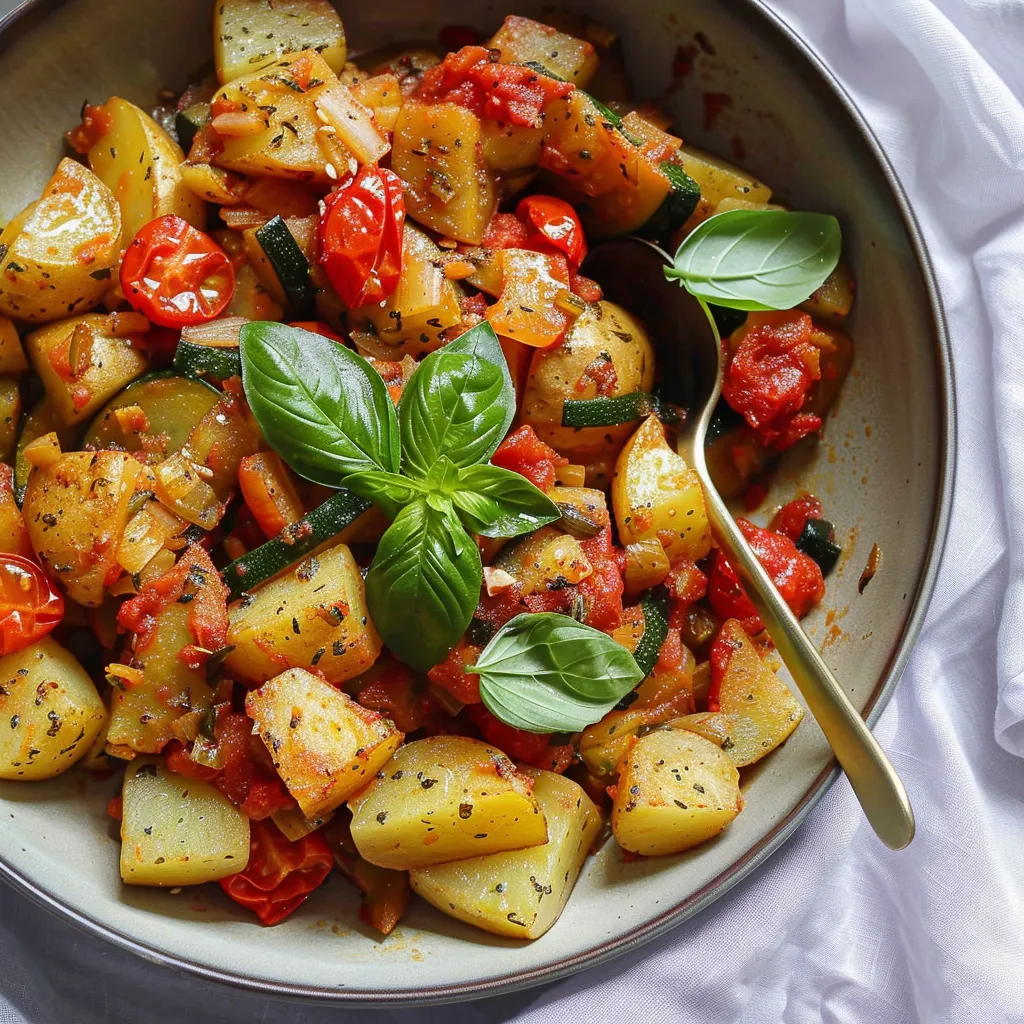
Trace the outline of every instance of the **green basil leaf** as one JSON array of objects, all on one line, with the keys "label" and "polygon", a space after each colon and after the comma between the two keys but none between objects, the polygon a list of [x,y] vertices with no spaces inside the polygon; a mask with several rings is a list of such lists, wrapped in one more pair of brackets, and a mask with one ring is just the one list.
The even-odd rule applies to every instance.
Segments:
[{"label": "green basil leaf", "polygon": [[741,311],[757,311],[792,308],[805,301],[823,283],[838,263],[841,249],[841,230],[835,217],[823,214],[777,210],[733,210],[708,218],[685,238],[675,254],[673,267],[665,269],[666,278],[677,280],[702,301]]},{"label": "green basil leaf", "polygon": [[444,660],[466,630],[480,598],[482,567],[478,548],[462,526],[447,499],[445,508],[438,511],[421,498],[404,508],[384,534],[365,582],[370,617],[386,645],[395,655],[418,671],[425,671]]},{"label": "green basil leaf", "polygon": [[458,467],[486,463],[504,438],[515,414],[515,394],[508,368],[496,335],[488,323],[483,322],[423,360],[404,389],[398,411],[406,474],[424,478],[439,457],[446,454]]},{"label": "green basil leaf", "polygon": [[425,494],[425,489],[420,482],[396,474],[373,470],[354,474],[346,479],[346,488],[378,505],[390,518],[394,518],[402,508]]},{"label": "green basil leaf", "polygon": [[536,733],[576,732],[600,720],[624,695],[636,687],[644,677],[629,651],[605,634],[557,612],[518,615],[499,630],[485,648],[473,669],[479,674],[481,699],[490,712],[512,727]]},{"label": "green basil leaf", "polygon": [[491,465],[480,465],[463,469],[459,473],[451,499],[463,523],[470,532],[489,537],[507,538],[530,532],[559,519],[561,514],[557,505],[532,483],[517,473]]},{"label": "green basil leaf", "polygon": [[313,333],[272,322],[255,322],[244,325],[239,335],[243,386],[247,400],[267,442],[300,474],[313,481],[337,488],[355,473],[374,471],[398,473],[401,462],[400,436],[396,414],[382,378],[365,359],[335,341]]}]

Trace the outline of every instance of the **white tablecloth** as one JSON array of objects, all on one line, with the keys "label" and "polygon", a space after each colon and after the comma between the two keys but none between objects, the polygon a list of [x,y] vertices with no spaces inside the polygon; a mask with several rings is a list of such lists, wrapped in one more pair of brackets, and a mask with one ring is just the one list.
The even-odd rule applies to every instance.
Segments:
[{"label": "white tablecloth", "polygon": [[960,430],[957,485],[951,537],[927,624],[905,677],[876,730],[914,798],[919,833],[911,849],[895,855],[883,849],[862,821],[846,781],[836,784],[781,854],[703,915],[641,951],[556,985],[452,1008],[359,1012],[291,1004],[220,987],[153,966],[77,932],[6,888],[0,890],[0,1024],[92,1022],[273,1021],[289,1024],[356,1021],[459,1022],[649,1021],[712,1024],[1024,1022],[1024,539],[1024,0],[773,0],[775,8],[811,42],[849,89],[886,147],[913,201],[939,274],[955,350]]}]

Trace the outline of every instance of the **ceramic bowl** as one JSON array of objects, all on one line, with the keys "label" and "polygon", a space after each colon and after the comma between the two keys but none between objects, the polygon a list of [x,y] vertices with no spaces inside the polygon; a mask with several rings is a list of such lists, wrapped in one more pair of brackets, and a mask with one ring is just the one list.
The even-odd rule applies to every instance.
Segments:
[{"label": "ceramic bowl", "polygon": [[[649,0],[641,7],[623,0],[567,2],[621,33],[636,95],[666,95],[689,142],[736,157],[795,207],[836,213],[843,225],[847,255],[856,267],[855,368],[826,427],[824,443],[789,460],[767,504],[807,487],[823,497],[845,551],[841,567],[829,580],[827,601],[807,624],[856,704],[872,720],[892,692],[920,624],[938,562],[949,503],[952,442],[952,386],[941,312],[928,262],[906,199],[863,120],[816,57],[761,4],[747,0]],[[116,841],[103,809],[116,783],[87,781],[76,773],[45,784],[0,783],[0,867],[10,880],[91,932],[137,953],[220,980],[282,993],[364,1003],[458,999],[555,979],[630,949],[702,910],[782,845],[836,777],[828,746],[808,717],[787,744],[745,779],[746,810],[720,838],[681,857],[624,862],[613,843],[589,860],[561,920],[547,935],[530,944],[493,937],[447,918],[417,900],[395,934],[381,942],[358,920],[356,892],[337,876],[284,925],[264,930],[213,887],[175,894],[120,885]],[[83,99],[99,102],[116,93],[148,106],[161,86],[180,87],[210,58],[210,0],[37,0],[5,23],[0,44],[0,120],[6,136],[0,155],[0,219],[5,221],[39,193],[61,154],[62,133],[77,122]],[[509,11],[544,18],[539,2],[381,0],[344,6],[351,47],[365,50],[386,42],[434,38],[439,26],[455,23],[494,29]],[[875,542],[883,553],[880,571],[861,595],[858,581]],[[678,48],[694,57],[692,73],[672,82]],[[708,126],[708,95],[728,96]]]}]

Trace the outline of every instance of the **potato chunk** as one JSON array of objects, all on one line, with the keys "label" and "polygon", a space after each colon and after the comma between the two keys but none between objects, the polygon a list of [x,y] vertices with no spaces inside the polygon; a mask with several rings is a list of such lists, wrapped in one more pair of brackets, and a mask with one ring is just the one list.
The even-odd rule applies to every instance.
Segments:
[{"label": "potato chunk", "polygon": [[340,684],[362,673],[377,659],[383,645],[368,616],[363,579],[349,548],[341,543],[312,559],[305,560],[289,572],[265,584],[231,608],[228,641],[235,648],[226,661],[229,670],[253,681],[267,681],[289,667],[317,668],[331,684]]},{"label": "potato chunk", "polygon": [[185,185],[180,170],[184,155],[179,145],[145,112],[125,99],[113,97],[99,109],[108,129],[88,151],[89,166],[112,192],[120,206],[124,228],[124,245],[128,244],[145,224],[158,217],[174,213],[200,229],[206,226],[206,204]]},{"label": "potato chunk", "polygon": [[26,346],[34,368],[41,380],[54,413],[62,427],[86,422],[110,399],[146,370],[149,361],[138,345],[140,336],[118,337],[109,332],[107,316],[100,314],[87,315],[59,321],[38,329],[26,337]]},{"label": "potato chunk", "polygon": [[459,241],[477,244],[481,241],[497,202],[494,183],[483,162],[481,122],[473,112],[453,103],[427,104],[406,102],[399,114],[394,128],[392,168],[406,183],[406,200],[409,216],[431,229]]},{"label": "potato chunk", "polygon": [[25,372],[28,368],[28,363],[16,328],[9,318],[0,316],[0,374],[19,374]]},{"label": "potato chunk", "polygon": [[663,426],[653,413],[641,425],[619,455],[612,485],[612,502],[621,542],[626,545],[649,539],[660,540],[670,561],[686,557],[695,562],[705,557],[711,549],[711,536],[704,497],[698,476],[668,444]]},{"label": "potato chunk", "polygon": [[253,719],[281,777],[307,819],[323,815],[335,809],[360,788],[387,762],[404,737],[387,718],[364,708],[347,695],[304,669],[289,669],[246,696],[246,712]]},{"label": "potato chunk", "polygon": [[102,602],[109,575],[115,580],[121,572],[116,560],[118,547],[126,525],[129,505],[141,466],[135,459],[121,452],[65,452],[51,465],[33,469],[28,480],[23,509],[32,545],[40,561],[65,588],[69,598],[93,608]]},{"label": "potato chunk", "polygon": [[548,823],[549,842],[526,849],[499,853],[411,870],[410,881],[414,890],[442,912],[496,934],[535,940],[553,925],[564,908],[581,869],[590,846],[602,823],[596,807],[578,784],[560,775],[536,769],[524,769],[534,780],[534,795]]},{"label": "potato chunk", "polygon": [[716,836],[734,819],[743,807],[738,771],[721,749],[709,740],[685,730],[660,730],[649,733],[638,740],[623,761],[612,811],[612,828],[616,839],[624,849],[643,855],[656,856],[681,852]]},{"label": "potato chunk", "polygon": [[518,772],[513,764],[501,751],[475,740],[459,736],[439,736],[415,741],[400,747],[391,761],[382,768],[373,782],[348,802],[353,812],[352,837],[363,859],[383,867],[408,869],[501,851],[536,846],[547,841],[546,819],[532,793],[532,780]]},{"label": "potato chunk", "polygon": [[214,6],[213,33],[215,60],[218,77],[224,83],[262,69],[287,54],[315,48],[334,72],[339,73],[345,65],[347,51],[345,34],[341,18],[328,0],[219,0]]},{"label": "potato chunk", "polygon": [[112,191],[94,173],[74,160],[63,158],[40,199],[30,204],[5,227],[0,236],[0,312],[23,321],[44,322],[93,308],[110,285],[110,276],[120,257],[122,241],[122,216]]},{"label": "potato chunk", "polygon": [[531,19],[510,14],[487,46],[500,51],[500,61],[507,63],[536,62],[580,88],[584,89],[598,68],[598,57],[592,44]]},{"label": "potato chunk", "polygon": [[23,649],[0,658],[0,779],[38,780],[51,778],[61,774],[86,755],[107,719],[106,710],[91,679],[73,656],[49,636]]},{"label": "potato chunk", "polygon": [[130,885],[177,886],[209,882],[245,870],[249,856],[249,820],[210,784],[169,771],[160,759],[141,758],[129,764],[124,778],[120,868],[122,880]]},{"label": "potato chunk", "polygon": [[763,661],[738,620],[732,619],[723,624],[716,644],[726,641],[732,650],[718,693],[719,710],[722,714],[736,716],[730,734],[732,744],[725,749],[729,759],[737,766],[749,765],[759,760],[778,746],[792,733],[803,717],[803,709],[786,685]]}]

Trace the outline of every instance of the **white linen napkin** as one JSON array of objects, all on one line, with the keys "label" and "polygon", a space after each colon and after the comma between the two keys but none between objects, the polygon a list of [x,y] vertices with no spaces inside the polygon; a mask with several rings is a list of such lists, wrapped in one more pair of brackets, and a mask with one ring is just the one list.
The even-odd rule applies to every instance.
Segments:
[{"label": "white linen napkin", "polygon": [[959,417],[958,468],[952,530],[932,608],[912,661],[877,731],[915,802],[919,834],[907,852],[888,853],[871,834],[844,779],[835,785],[795,836],[766,866],[696,919],[637,952],[553,986],[449,1008],[360,1012],[290,1003],[221,987],[150,965],[77,932],[0,885],[0,1024],[171,1022],[191,1020],[317,1024],[369,1021],[552,1024],[566,1020],[719,1024],[870,1024],[1024,1022],[1024,554],[1024,1],[1009,0],[772,0],[772,5],[823,55],[873,125],[910,195],[937,269],[954,345]]}]

